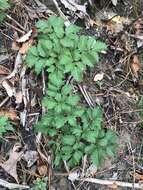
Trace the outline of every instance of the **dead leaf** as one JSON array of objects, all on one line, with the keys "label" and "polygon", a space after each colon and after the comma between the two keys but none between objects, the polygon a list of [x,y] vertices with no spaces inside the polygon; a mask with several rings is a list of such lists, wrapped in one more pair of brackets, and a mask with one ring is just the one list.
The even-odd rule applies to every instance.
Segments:
[{"label": "dead leaf", "polygon": [[30,36],[31,37],[33,30],[31,29],[30,31],[17,40],[16,41],[16,42],[20,43],[27,42],[25,41],[29,40]]},{"label": "dead leaf", "polygon": [[98,73],[100,74],[96,74],[94,78],[95,83],[97,81],[101,81],[103,79],[104,75],[104,73]]},{"label": "dead leaf", "polygon": [[113,189],[117,189],[118,187],[118,185],[116,183],[115,181],[112,185],[109,185],[107,186]]},{"label": "dead leaf", "polygon": [[0,116],[5,116],[12,120],[12,121],[16,121],[18,118],[16,110],[9,108],[11,109],[5,110],[1,110],[0,112]]},{"label": "dead leaf", "polygon": [[139,19],[134,23],[134,27],[136,35],[139,35],[141,32],[142,26],[141,19]]},{"label": "dead leaf", "polygon": [[23,157],[24,159],[27,163],[27,167],[30,167],[37,161],[38,157],[38,153],[36,151],[28,150],[24,153]]},{"label": "dead leaf", "polygon": [[95,21],[91,19],[89,21],[89,25],[92,27],[100,25]]},{"label": "dead leaf", "polygon": [[137,173],[136,171],[134,175],[134,172],[130,172],[130,175],[133,176],[135,175],[135,178],[136,180],[143,181],[143,174],[139,173],[138,174],[138,170]]},{"label": "dead leaf", "polygon": [[28,50],[32,45],[33,43],[33,39],[30,39],[30,40],[22,44],[22,46],[19,50],[20,53],[22,54],[26,54]]},{"label": "dead leaf", "polygon": [[17,105],[18,104],[22,103],[23,97],[22,91],[18,91],[18,93],[17,91],[15,96],[16,100]]},{"label": "dead leaf", "polygon": [[73,182],[76,180],[78,180],[80,176],[80,171],[79,170],[75,170],[75,171],[69,173],[68,179]]},{"label": "dead leaf", "polygon": [[135,174],[135,178],[138,180],[143,180],[143,174],[140,174],[136,172]]},{"label": "dead leaf", "polygon": [[9,97],[15,96],[16,92],[14,87],[12,83],[8,80],[6,80],[2,81],[2,83],[3,89],[4,87]]},{"label": "dead leaf", "polygon": [[38,168],[37,168],[39,173],[41,176],[45,176],[48,172],[48,170],[47,165],[43,164],[43,165],[38,166]]},{"label": "dead leaf", "polygon": [[2,65],[0,65],[0,75],[6,75],[10,74],[10,70],[6,67]]},{"label": "dead leaf", "polygon": [[61,2],[65,7],[65,8],[69,9],[69,10],[74,12],[78,11],[83,14],[87,14],[86,10],[86,6],[84,5],[80,5],[75,2],[72,0],[61,0]]},{"label": "dead leaf", "polygon": [[93,165],[91,165],[88,167],[85,175],[87,176],[85,177],[90,177],[93,176],[91,177],[95,176],[95,175],[97,171],[97,167],[96,166],[92,164]]},{"label": "dead leaf", "polygon": [[16,43],[16,40],[13,40],[12,45],[12,49],[16,51],[19,50],[20,46],[17,41]]},{"label": "dead leaf", "polygon": [[138,72],[140,69],[140,63],[139,59],[137,55],[134,55],[131,63],[131,68],[133,73],[137,76],[138,76]]},{"label": "dead leaf", "polygon": [[16,180],[17,183],[19,183],[17,173],[17,162],[21,160],[22,157],[24,152],[24,149],[19,151],[18,151],[21,147],[21,145],[17,143],[18,144],[15,144],[9,155],[9,159],[2,164],[0,164],[1,167]]}]

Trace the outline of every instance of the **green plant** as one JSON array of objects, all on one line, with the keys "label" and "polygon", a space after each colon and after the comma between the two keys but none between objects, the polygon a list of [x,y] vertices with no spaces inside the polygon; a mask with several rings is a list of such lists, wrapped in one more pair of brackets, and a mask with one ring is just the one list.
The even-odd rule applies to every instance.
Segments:
[{"label": "green plant", "polygon": [[33,187],[29,189],[32,190],[48,190],[48,184],[47,186],[48,177],[44,177],[41,179],[37,179],[34,183]]},{"label": "green plant", "polygon": [[87,67],[93,67],[99,58],[97,54],[106,49],[106,45],[102,42],[98,41],[93,37],[82,35],[80,35],[80,28],[74,25],[71,25],[65,28],[64,20],[58,17],[52,16],[46,21],[40,21],[36,24],[38,31],[38,42],[29,51],[26,60],[29,67],[33,67],[38,75],[43,70],[48,73],[47,91],[42,101],[44,107],[48,108],[48,113],[46,113],[36,125],[36,130],[40,131],[45,134],[51,137],[51,141],[48,142],[53,149],[55,158],[54,162],[55,166],[59,166],[62,162],[62,160],[66,160],[70,167],[78,164],[84,154],[88,155],[93,163],[98,166],[106,155],[113,156],[115,149],[116,136],[111,130],[106,132],[104,128],[101,127],[103,118],[101,109],[97,107],[90,109],[83,105],[80,100],[80,96],[73,93],[72,87],[70,84],[66,84],[66,79],[69,75],[73,77],[76,82],[81,82],[83,79],[83,74]]},{"label": "green plant", "polygon": [[10,3],[9,5],[8,0],[0,0],[0,25],[2,23],[5,18],[5,12],[9,7],[10,9]]},{"label": "green plant", "polygon": [[1,116],[0,119],[0,138],[2,138],[7,131],[13,131],[13,128],[10,123],[7,117],[3,116]]}]

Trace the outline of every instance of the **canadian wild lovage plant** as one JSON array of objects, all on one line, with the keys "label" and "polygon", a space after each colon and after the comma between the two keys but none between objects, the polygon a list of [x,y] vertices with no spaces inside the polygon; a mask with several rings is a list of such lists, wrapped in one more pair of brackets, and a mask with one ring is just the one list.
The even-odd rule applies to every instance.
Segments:
[{"label": "canadian wild lovage plant", "polygon": [[106,45],[102,42],[98,41],[93,37],[83,35],[79,35],[80,29],[77,25],[71,25],[67,27],[64,24],[64,20],[59,17],[52,16],[46,21],[40,20],[36,25],[38,32],[38,40],[37,44],[30,48],[26,58],[26,62],[29,67],[34,67],[36,73],[39,74],[44,69],[48,76],[47,89],[46,94],[42,101],[42,105],[48,109],[48,112],[42,116],[41,120],[36,124],[36,130],[51,137],[49,143],[53,150],[54,156],[54,165],[57,166],[61,165],[62,160],[66,160],[69,166],[71,167],[79,164],[83,155],[88,155],[92,163],[98,166],[106,156],[113,156],[115,151],[116,135],[110,130],[105,130],[102,126],[103,115],[101,109],[97,106],[93,109],[87,107],[81,104],[79,95],[73,93],[71,85],[66,83],[67,76],[72,76],[76,82],[81,82],[83,78],[83,74],[87,67],[93,67],[98,60],[98,53],[106,49]]}]

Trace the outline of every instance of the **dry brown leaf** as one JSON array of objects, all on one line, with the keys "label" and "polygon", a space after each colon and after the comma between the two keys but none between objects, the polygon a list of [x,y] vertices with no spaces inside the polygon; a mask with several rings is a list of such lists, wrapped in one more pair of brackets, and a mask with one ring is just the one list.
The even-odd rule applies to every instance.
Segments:
[{"label": "dry brown leaf", "polygon": [[19,50],[20,46],[17,41],[16,43],[16,40],[13,40],[12,45],[12,49],[16,51]]},{"label": "dry brown leaf", "polygon": [[12,120],[12,121],[16,121],[18,119],[17,112],[13,109],[9,108],[11,109],[5,110],[1,110],[0,112],[0,116],[5,116]]},{"label": "dry brown leaf", "polygon": [[138,72],[140,69],[140,64],[139,59],[137,55],[134,55],[131,63],[131,68],[133,73],[137,76]]},{"label": "dry brown leaf", "polygon": [[18,144],[15,144],[9,155],[9,159],[2,164],[2,162],[0,165],[3,169],[15,179],[17,183],[19,183],[17,173],[17,162],[21,160],[22,156],[23,156],[24,150],[18,151],[21,147],[21,145],[17,143]]},{"label": "dry brown leaf", "polygon": [[114,184],[107,186],[113,189],[117,189],[118,188],[118,184],[117,186],[116,182],[112,183]]},{"label": "dry brown leaf", "polygon": [[143,180],[143,174],[140,174],[136,172],[135,174],[135,178],[138,180]]},{"label": "dry brown leaf", "polygon": [[134,24],[134,27],[136,35],[139,35],[141,32],[142,27],[141,20],[142,19],[138,19]]},{"label": "dry brown leaf", "polygon": [[92,27],[100,25],[95,21],[91,19],[89,21],[89,25]]},{"label": "dry brown leaf", "polygon": [[38,157],[38,153],[36,151],[28,150],[24,153],[23,157],[24,159],[27,163],[27,167],[30,167],[37,161]]},{"label": "dry brown leaf", "polygon": [[18,104],[22,103],[23,97],[22,91],[18,91],[15,96],[16,100],[17,105]]},{"label": "dry brown leaf", "polygon": [[68,0],[60,0],[61,2],[65,7],[65,8],[69,9],[69,10],[74,12],[79,11],[81,13],[85,14],[86,15],[87,14],[86,10],[86,6],[85,5],[81,5],[77,4],[78,3],[70,0],[66,1]]},{"label": "dry brown leaf", "polygon": [[32,45],[33,43],[33,39],[30,39],[30,40],[22,44],[22,46],[19,50],[20,53],[22,54],[26,54],[28,50]]},{"label": "dry brown leaf", "polygon": [[3,80],[2,83],[3,89],[4,87],[9,97],[15,96],[16,92],[15,93],[15,88],[14,88],[12,83],[8,80]]},{"label": "dry brown leaf", "polygon": [[0,75],[6,75],[10,74],[11,71],[6,67],[2,65],[0,65]]},{"label": "dry brown leaf", "polygon": [[47,165],[43,164],[43,165],[38,166],[38,168],[37,168],[39,173],[41,176],[45,176],[47,174],[48,170]]}]

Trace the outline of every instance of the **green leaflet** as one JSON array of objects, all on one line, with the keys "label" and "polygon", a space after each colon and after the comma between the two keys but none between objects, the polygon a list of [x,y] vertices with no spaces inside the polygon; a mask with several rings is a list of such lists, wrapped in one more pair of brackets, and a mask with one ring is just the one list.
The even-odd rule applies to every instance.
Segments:
[{"label": "green leaflet", "polygon": [[0,119],[0,138],[1,138],[9,131],[14,131],[14,129],[11,125],[7,117],[3,116],[1,116]]},{"label": "green leaflet", "polygon": [[5,11],[10,8],[10,3],[9,5],[8,0],[0,0],[0,23],[1,25],[4,21],[4,20],[6,17]]},{"label": "green leaflet", "polygon": [[66,145],[73,145],[75,142],[75,136],[73,135],[66,135],[62,137],[62,143]]}]

